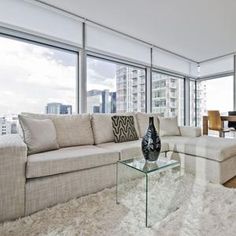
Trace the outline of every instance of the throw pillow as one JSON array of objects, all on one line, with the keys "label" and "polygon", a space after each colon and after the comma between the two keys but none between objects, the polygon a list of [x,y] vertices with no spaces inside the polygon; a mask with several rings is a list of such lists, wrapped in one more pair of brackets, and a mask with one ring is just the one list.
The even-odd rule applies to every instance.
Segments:
[{"label": "throw pillow", "polygon": [[26,144],[28,148],[28,154],[33,154],[45,151],[54,150],[59,148],[59,146],[57,142],[56,131],[55,127],[53,123],[50,119],[42,119],[44,120],[33,119],[25,116],[19,115],[19,120],[23,133],[24,141]]},{"label": "throw pillow", "polygon": [[178,122],[177,117],[169,118],[167,118],[159,117],[160,127],[160,136],[179,136],[181,135],[180,132],[178,125]]},{"label": "throw pillow", "polygon": [[93,145],[94,143],[93,133],[91,124],[90,115],[88,114],[82,114],[78,115],[71,115],[57,116],[57,117],[53,119],[53,124],[54,123],[57,135],[57,140],[60,147],[66,147],[84,145]]},{"label": "throw pillow", "polygon": [[45,119],[49,119],[52,120],[56,130],[57,141],[60,147],[67,147],[83,145],[93,145],[94,141],[93,132],[91,124],[91,119],[90,114],[65,115],[47,114],[22,113],[22,115],[35,119],[41,120]]},{"label": "throw pillow", "polygon": [[135,128],[134,117],[132,116],[113,116],[112,119],[112,124],[113,132],[116,144],[117,143],[129,141],[138,140],[138,136]]}]

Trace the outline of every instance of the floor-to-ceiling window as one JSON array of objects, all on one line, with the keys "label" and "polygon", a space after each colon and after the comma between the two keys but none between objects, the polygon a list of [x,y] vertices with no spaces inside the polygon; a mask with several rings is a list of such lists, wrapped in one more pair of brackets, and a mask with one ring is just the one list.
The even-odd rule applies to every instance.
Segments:
[{"label": "floor-to-ceiling window", "polygon": [[76,100],[77,100],[76,92],[77,74],[77,62],[78,58],[77,53],[37,44],[6,37],[0,37],[0,135],[5,134],[18,133],[18,120],[17,115],[22,112],[46,113],[61,114],[68,114],[75,113],[77,110]]},{"label": "floor-to-ceiling window", "polygon": [[233,110],[233,76],[226,76],[228,77],[223,77],[219,78],[206,80],[198,82],[197,83],[197,108],[198,126],[201,126],[202,122],[202,116],[206,114],[208,110],[219,110],[221,114],[228,114],[228,110],[229,111]]},{"label": "floor-to-ceiling window", "polygon": [[190,126],[195,126],[196,124],[196,103],[195,105],[196,100],[195,91],[196,93],[195,82],[194,80],[190,80],[190,89],[189,96],[190,102],[189,100],[190,106]]},{"label": "floor-to-ceiling window", "polygon": [[152,75],[152,112],[157,113],[164,117],[172,117],[177,116],[179,124],[182,125],[184,124],[184,79],[169,75],[157,72],[153,72]]},{"label": "floor-to-ceiling window", "polygon": [[145,112],[145,69],[140,68],[123,64],[113,62],[95,57],[88,56],[87,59],[87,112],[92,113],[113,113],[117,112],[119,113],[139,111]]}]

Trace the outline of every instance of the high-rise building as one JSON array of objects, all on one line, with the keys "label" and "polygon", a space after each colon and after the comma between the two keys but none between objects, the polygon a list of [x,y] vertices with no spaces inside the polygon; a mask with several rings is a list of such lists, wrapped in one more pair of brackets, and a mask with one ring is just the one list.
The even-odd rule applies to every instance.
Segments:
[{"label": "high-rise building", "polygon": [[10,126],[6,120],[6,118],[4,117],[0,117],[0,133],[1,135],[10,134]]},{"label": "high-rise building", "polygon": [[64,105],[60,103],[48,103],[46,107],[46,114],[72,114],[72,105]]},{"label": "high-rise building", "polygon": [[198,82],[197,84],[197,88],[196,90],[197,94],[196,105],[197,115],[196,119],[197,121],[197,125],[200,126],[202,125],[202,117],[207,114],[207,108],[206,104],[207,104],[206,98],[207,100],[207,95],[206,82],[202,81],[204,82]]},{"label": "high-rise building", "polygon": [[183,124],[184,122],[184,91],[183,80],[167,75],[159,73],[153,73],[152,76],[152,112],[160,114],[162,116],[167,117],[171,117],[178,116],[178,120],[179,124]]},{"label": "high-rise building", "polygon": [[91,90],[87,92],[87,112],[90,113],[115,113],[116,111],[116,92],[109,92],[109,90]]},{"label": "high-rise building", "polygon": [[132,67],[129,67],[121,65],[117,65],[116,70],[116,108],[117,112],[123,112],[121,113],[132,111],[140,111],[144,112],[145,110],[145,70],[140,69]]},{"label": "high-rise building", "polygon": [[116,92],[110,92],[111,104],[111,113],[116,113]]},{"label": "high-rise building", "polygon": [[17,121],[15,120],[11,120],[13,119],[8,117],[2,116],[0,118],[0,135],[13,134],[17,133],[18,132],[17,127]]}]

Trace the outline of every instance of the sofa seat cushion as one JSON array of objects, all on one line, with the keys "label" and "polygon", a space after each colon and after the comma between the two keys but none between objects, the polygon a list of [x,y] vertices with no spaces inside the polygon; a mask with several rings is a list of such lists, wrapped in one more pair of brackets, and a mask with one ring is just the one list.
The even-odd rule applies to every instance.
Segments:
[{"label": "sofa seat cushion", "polygon": [[225,160],[231,157],[236,156],[236,140],[234,139],[227,139],[215,137],[205,136],[191,138],[187,137],[175,136],[171,136],[167,137],[163,137],[162,140],[169,143],[169,149],[172,151],[178,152],[201,157],[220,162]]},{"label": "sofa seat cushion", "polygon": [[[96,145],[99,147],[103,148],[107,150],[112,150],[116,151],[120,153],[120,160],[127,160],[133,158],[138,158],[143,156],[141,146],[141,139],[138,139],[140,140],[125,142],[121,143],[117,143],[113,142]],[[164,142],[163,141],[161,151],[164,152],[169,150],[168,144]]]},{"label": "sofa seat cushion", "polygon": [[85,146],[81,146],[65,148],[53,151],[35,154],[28,156],[26,174],[27,178],[31,178],[47,176],[63,173],[81,170],[115,163],[119,160],[119,153],[115,151],[111,150],[106,150],[95,146],[89,145]]}]

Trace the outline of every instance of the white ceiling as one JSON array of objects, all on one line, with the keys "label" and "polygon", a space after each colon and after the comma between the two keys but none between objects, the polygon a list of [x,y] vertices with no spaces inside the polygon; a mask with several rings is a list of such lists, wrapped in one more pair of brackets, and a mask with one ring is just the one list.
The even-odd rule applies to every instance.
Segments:
[{"label": "white ceiling", "polygon": [[43,1],[95,21],[99,23],[139,38],[197,61],[201,61],[210,58],[219,56],[236,51],[236,0],[59,0],[43,0]]}]

